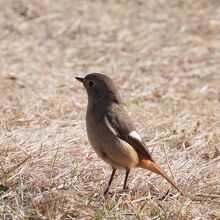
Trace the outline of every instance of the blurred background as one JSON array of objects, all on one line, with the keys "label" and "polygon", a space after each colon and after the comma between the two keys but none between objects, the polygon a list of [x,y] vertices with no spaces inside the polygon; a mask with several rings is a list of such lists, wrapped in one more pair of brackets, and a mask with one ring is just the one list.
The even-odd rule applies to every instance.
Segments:
[{"label": "blurred background", "polygon": [[[131,1],[115,0],[111,1],[67,0],[0,0],[0,139],[0,213],[3,219],[36,219],[109,218],[146,218],[158,219],[160,215],[166,219],[193,219],[197,217],[217,219],[220,215],[218,210],[220,190],[219,185],[219,173],[220,97],[220,2],[216,0],[202,0],[198,1],[184,0],[137,0]],[[130,188],[139,188],[137,194],[118,197],[117,195],[105,200],[99,196],[106,184],[110,171],[108,165],[98,159],[89,145],[87,140],[84,120],[87,102],[86,93],[82,87],[73,77],[82,76],[92,72],[101,72],[111,77],[121,89],[125,105],[154,156],[164,169],[171,172],[180,187],[190,196],[179,200],[175,196],[160,202],[154,193],[164,193],[171,187],[158,176],[142,170],[132,173],[130,179]],[[117,177],[112,189],[120,189],[123,178],[122,172]],[[215,195],[210,199],[209,194]]]}]

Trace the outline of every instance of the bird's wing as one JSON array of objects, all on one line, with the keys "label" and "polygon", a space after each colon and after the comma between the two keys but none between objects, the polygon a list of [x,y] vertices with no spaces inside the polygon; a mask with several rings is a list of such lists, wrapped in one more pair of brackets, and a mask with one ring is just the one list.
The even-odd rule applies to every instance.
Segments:
[{"label": "bird's wing", "polygon": [[147,159],[154,161],[147,147],[141,137],[136,130],[130,118],[121,106],[117,106],[116,108],[115,106],[113,111],[109,111],[105,114],[103,119],[106,126],[111,132],[119,138],[128,143],[133,147],[136,151]]}]

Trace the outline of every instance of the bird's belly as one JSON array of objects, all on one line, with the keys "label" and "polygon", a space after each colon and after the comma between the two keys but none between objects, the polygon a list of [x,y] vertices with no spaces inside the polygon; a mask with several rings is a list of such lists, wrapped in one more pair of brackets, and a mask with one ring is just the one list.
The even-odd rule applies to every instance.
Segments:
[{"label": "bird's belly", "polygon": [[91,124],[87,127],[87,132],[89,141],[93,148],[100,158],[101,158],[115,168],[128,168],[137,167],[139,163],[139,158],[137,153],[131,145],[120,139],[109,131],[105,126],[101,126],[100,124],[94,124],[92,127]]}]

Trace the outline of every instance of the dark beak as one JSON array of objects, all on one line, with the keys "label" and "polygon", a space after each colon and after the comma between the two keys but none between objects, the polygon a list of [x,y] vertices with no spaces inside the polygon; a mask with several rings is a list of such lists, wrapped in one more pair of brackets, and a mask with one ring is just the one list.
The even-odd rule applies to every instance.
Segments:
[{"label": "dark beak", "polygon": [[75,77],[75,79],[76,79],[82,83],[83,83],[84,79],[84,78],[79,77]]}]

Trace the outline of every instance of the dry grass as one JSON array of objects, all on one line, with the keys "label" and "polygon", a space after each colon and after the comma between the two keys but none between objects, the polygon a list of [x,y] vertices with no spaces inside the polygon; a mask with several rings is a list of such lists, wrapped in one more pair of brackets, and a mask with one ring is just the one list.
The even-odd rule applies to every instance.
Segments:
[{"label": "dry grass", "polygon": [[[220,213],[220,155],[220,6],[218,0],[185,1],[181,0],[133,1],[96,1],[46,0],[42,1],[32,0],[10,1],[0,0],[0,94],[0,182],[0,214],[3,219],[71,219],[78,218],[91,219],[220,219]],[[87,140],[84,120],[87,102],[85,91],[73,76],[86,74],[91,72],[101,72],[110,75],[120,88],[125,100],[125,105],[157,161],[168,173],[172,172],[179,186],[186,193],[186,197],[180,197],[175,190],[171,189],[173,196],[161,197],[172,187],[160,177],[141,169],[132,172],[129,179],[130,188],[138,191],[122,195],[118,193],[103,199],[102,194],[111,172],[109,166],[96,157]],[[124,173],[120,171],[113,183],[112,191],[117,192],[121,189]]]}]

